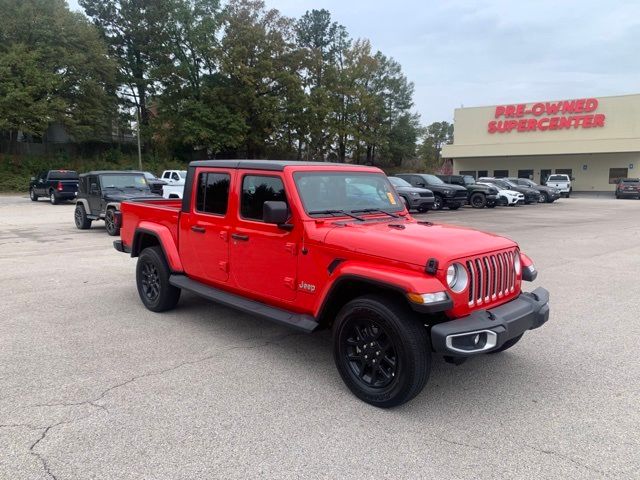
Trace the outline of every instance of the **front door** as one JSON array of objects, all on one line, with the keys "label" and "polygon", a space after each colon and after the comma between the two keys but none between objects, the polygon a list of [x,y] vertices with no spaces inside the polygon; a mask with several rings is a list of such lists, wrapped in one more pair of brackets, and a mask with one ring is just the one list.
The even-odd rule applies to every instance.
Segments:
[{"label": "front door", "polygon": [[185,269],[193,277],[207,283],[226,282],[229,276],[229,222],[227,218],[229,194],[232,175],[230,171],[224,171],[216,169],[197,169],[196,188],[193,189],[191,202],[192,208],[191,212],[181,215],[180,236],[180,255]]},{"label": "front door", "polygon": [[89,190],[88,201],[91,215],[99,215],[102,211],[103,204],[102,195],[102,189],[101,185],[100,180],[97,176],[93,175],[88,178],[88,186]]},{"label": "front door", "polygon": [[276,175],[265,175],[264,172],[246,173],[239,179],[240,185],[240,208],[237,226],[230,237],[232,275],[236,286],[248,292],[290,302],[296,297],[296,276],[298,239],[299,233],[295,229],[291,231],[284,230],[273,224],[263,223],[263,204],[267,201],[283,201],[288,203],[283,181],[281,177]]}]

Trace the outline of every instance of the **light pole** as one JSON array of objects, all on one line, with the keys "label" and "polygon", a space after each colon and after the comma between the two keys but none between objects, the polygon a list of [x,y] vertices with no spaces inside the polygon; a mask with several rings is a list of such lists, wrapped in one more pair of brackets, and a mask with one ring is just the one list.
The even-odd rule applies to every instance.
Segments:
[{"label": "light pole", "polygon": [[140,115],[140,110],[138,105],[136,105],[136,110],[137,126],[136,131],[137,129],[137,138],[138,160],[138,167],[139,171],[142,171],[142,167],[141,146],[141,141],[140,128],[141,124]]}]

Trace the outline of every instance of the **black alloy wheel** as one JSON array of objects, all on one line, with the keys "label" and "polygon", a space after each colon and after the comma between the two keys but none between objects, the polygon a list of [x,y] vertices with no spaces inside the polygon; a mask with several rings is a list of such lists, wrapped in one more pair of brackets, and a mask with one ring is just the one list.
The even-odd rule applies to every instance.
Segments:
[{"label": "black alloy wheel", "polygon": [[144,248],[139,257],[136,268],[136,280],[138,292],[141,300],[147,309],[156,312],[161,312],[174,308],[180,298],[181,290],[169,283],[171,272],[160,246]]},{"label": "black alloy wheel", "polygon": [[474,208],[480,209],[485,207],[487,202],[486,201],[486,197],[481,193],[475,193],[471,195],[470,202],[471,206]]},{"label": "black alloy wheel", "polygon": [[107,232],[110,236],[115,236],[119,235],[120,231],[120,227],[114,209],[110,207],[107,211],[105,215],[105,225]]},{"label": "black alloy wheel", "polygon": [[149,262],[142,265],[141,280],[141,285],[142,291],[147,300],[152,303],[156,302],[160,293],[160,283],[158,270],[154,264]]},{"label": "black alloy wheel", "polygon": [[352,322],[347,326],[342,338],[342,349],[346,357],[346,361],[353,374],[366,386],[370,388],[384,388],[392,382],[397,372],[398,360],[397,353],[389,335],[380,324],[371,318],[365,316]]},{"label": "black alloy wheel", "polygon": [[74,218],[77,229],[89,229],[91,225],[92,221],[87,217],[85,209],[83,203],[77,203],[74,213]]},{"label": "black alloy wheel", "polygon": [[388,408],[405,403],[420,393],[428,379],[431,361],[430,345],[426,329],[407,306],[394,299],[375,295],[366,295],[350,301],[342,308],[333,325],[334,362],[343,380],[352,393],[362,400],[377,407]]}]

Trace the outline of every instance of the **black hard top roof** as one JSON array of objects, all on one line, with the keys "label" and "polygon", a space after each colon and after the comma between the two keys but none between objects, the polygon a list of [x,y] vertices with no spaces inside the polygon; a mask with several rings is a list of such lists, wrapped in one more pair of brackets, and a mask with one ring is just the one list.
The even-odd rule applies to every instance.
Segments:
[{"label": "black hard top roof", "polygon": [[258,170],[281,171],[286,167],[291,166],[322,166],[345,167],[357,167],[363,165],[358,165],[343,163],[321,162],[293,161],[273,160],[200,160],[189,163],[189,167],[217,167],[237,169],[251,169]]},{"label": "black hard top roof", "polygon": [[84,173],[80,175],[82,177],[92,175],[117,174],[136,174],[143,175],[144,173],[145,172],[126,170],[127,171],[119,170],[103,170],[101,171],[92,171]]}]

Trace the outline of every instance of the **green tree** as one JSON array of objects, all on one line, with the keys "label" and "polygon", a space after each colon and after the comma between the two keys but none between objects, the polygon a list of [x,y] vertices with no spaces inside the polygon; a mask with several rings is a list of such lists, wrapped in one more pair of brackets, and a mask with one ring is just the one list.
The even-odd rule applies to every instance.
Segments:
[{"label": "green tree", "polygon": [[132,102],[139,109],[143,126],[148,126],[150,117],[149,110],[149,99],[156,91],[158,84],[153,75],[159,60],[167,53],[166,48],[168,42],[167,29],[168,25],[167,18],[176,8],[175,0],[78,0],[86,13],[100,30],[108,46],[110,54],[118,63],[120,85],[126,87],[120,91],[126,96],[123,102],[126,106]]},{"label": "green tree", "polygon": [[419,157],[423,159],[429,168],[433,170],[440,168],[441,164],[441,149],[444,144],[449,144],[453,142],[454,126],[446,121],[435,122],[427,126],[419,150]]},{"label": "green tree", "polygon": [[88,23],[82,14],[71,12],[63,0],[0,0],[0,9],[5,17],[0,24],[0,130],[8,130],[13,144],[19,131],[37,136],[41,135],[52,122],[61,122],[76,140],[85,140],[99,137],[110,132],[110,122],[113,118],[114,106],[114,82],[115,66],[107,56],[106,49],[95,29]]}]

